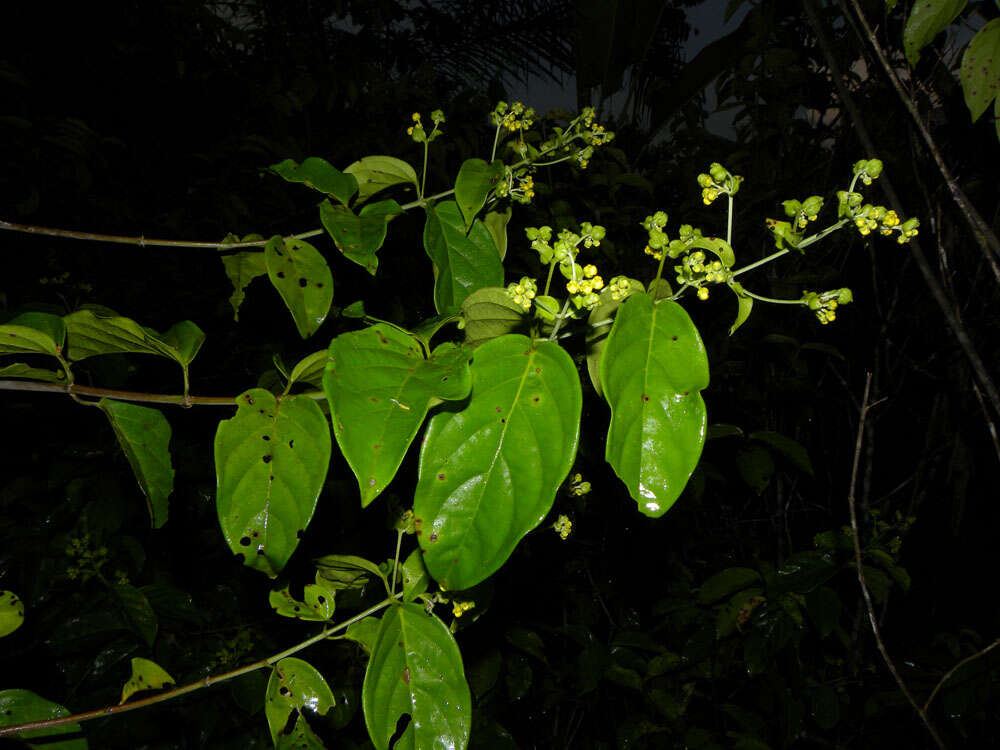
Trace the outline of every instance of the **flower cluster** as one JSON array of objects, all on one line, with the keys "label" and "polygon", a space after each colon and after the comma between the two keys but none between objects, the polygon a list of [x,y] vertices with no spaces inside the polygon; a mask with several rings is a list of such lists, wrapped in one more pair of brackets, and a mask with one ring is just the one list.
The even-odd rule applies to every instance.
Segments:
[{"label": "flower cluster", "polygon": [[864,185],[868,186],[881,175],[883,168],[883,163],[878,159],[873,159],[865,160],[863,159],[856,162],[853,166],[854,181],[861,180]]},{"label": "flower cluster", "polygon": [[608,292],[612,300],[618,301],[627,298],[632,291],[630,279],[624,276],[616,276],[611,279],[608,285]]},{"label": "flower cluster", "polygon": [[863,202],[863,196],[853,190],[858,180],[867,186],[880,176],[883,168],[882,162],[877,159],[857,161],[853,166],[854,176],[849,189],[837,192],[839,217],[851,219],[861,236],[867,236],[875,230],[886,237],[898,232],[897,240],[898,244],[904,244],[918,234],[919,220],[914,217],[903,222],[896,212],[883,206]]},{"label": "flower cluster", "polygon": [[474,608],[476,603],[473,601],[453,601],[453,608],[452,610],[454,617],[459,618],[466,612]]},{"label": "flower cluster", "polygon": [[570,485],[567,491],[569,495],[576,497],[581,497],[591,492],[591,483],[584,480],[582,474],[576,472],[570,480]]},{"label": "flower cluster", "polygon": [[704,205],[710,205],[721,194],[736,195],[743,180],[742,176],[732,174],[719,163],[711,163],[708,173],[700,173],[697,177],[697,183],[702,189],[702,197]]},{"label": "flower cluster", "polygon": [[66,571],[67,577],[72,580],[79,578],[83,581],[87,581],[92,577],[100,575],[102,567],[108,562],[108,549],[104,546],[92,548],[90,534],[86,533],[78,537],[70,537],[64,551],[67,556],[75,560],[75,564],[67,566]]},{"label": "flower cluster", "polygon": [[557,519],[553,524],[552,527],[559,535],[562,540],[565,541],[571,533],[572,527],[572,521],[565,515],[559,515]]},{"label": "flower cluster", "polygon": [[504,128],[510,131],[527,131],[534,122],[535,112],[533,108],[527,107],[521,102],[514,102],[509,105],[503,101],[499,101],[491,114],[491,118],[495,126]]},{"label": "flower cluster", "polygon": [[537,293],[537,286],[535,281],[528,277],[522,277],[519,282],[509,284],[506,291],[507,295],[513,302],[521,307],[526,312],[530,310],[532,302],[535,298]]},{"label": "flower cluster", "polygon": [[785,213],[792,221],[792,225],[797,229],[802,229],[806,227],[809,222],[817,220],[818,214],[822,208],[824,200],[821,196],[813,195],[800,202],[797,200],[787,200],[782,203]]},{"label": "flower cluster", "polygon": [[847,288],[842,288],[820,293],[804,290],[802,295],[801,302],[814,312],[821,324],[825,325],[836,320],[836,309],[841,305],[850,303],[853,299],[851,290]]},{"label": "flower cluster", "polygon": [[442,110],[434,110],[431,114],[431,118],[433,127],[429,135],[424,128],[422,121],[422,115],[418,112],[414,112],[411,117],[413,124],[408,127],[406,132],[414,141],[419,143],[424,142],[429,143],[442,134],[438,127],[446,121]]},{"label": "flower cluster", "polygon": [[527,169],[521,169],[516,173],[506,166],[504,176],[496,186],[494,193],[497,198],[509,197],[513,200],[525,205],[529,204],[535,195],[535,184],[532,176]]},{"label": "flower cluster", "polygon": [[727,281],[728,275],[722,262],[718,260],[707,262],[704,251],[698,250],[685,256],[680,264],[673,266],[677,275],[676,280],[678,284],[696,287],[698,299],[705,301],[709,296],[709,289],[702,284],[711,283],[721,283]]},{"label": "flower cluster", "polygon": [[576,261],[580,246],[591,248],[599,246],[601,241],[607,235],[604,227],[586,222],[582,222],[579,235],[567,229],[562,229],[552,243],[552,228],[548,226],[526,228],[526,235],[531,242],[531,247],[538,252],[542,264],[558,263],[560,272],[567,279],[566,288],[576,309],[591,309],[596,306],[599,300],[597,292],[604,287],[604,280],[598,273],[597,267],[592,264],[582,267]]}]

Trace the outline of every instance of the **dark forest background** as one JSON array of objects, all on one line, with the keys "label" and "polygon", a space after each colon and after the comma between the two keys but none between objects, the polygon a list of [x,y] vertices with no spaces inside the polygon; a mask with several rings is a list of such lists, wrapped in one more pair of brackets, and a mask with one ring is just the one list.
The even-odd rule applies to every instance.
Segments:
[{"label": "dark forest background", "polygon": [[[1000,636],[997,590],[1000,459],[992,385],[1000,375],[1000,284],[846,2],[818,0],[729,2],[739,23],[687,60],[689,1],[512,0],[502,3],[468,0],[170,0],[45,6],[9,2],[0,36],[0,220],[120,235],[215,241],[229,233],[290,234],[317,226],[314,203],[264,169],[282,159],[321,156],[340,168],[367,154],[393,154],[419,166],[422,153],[404,131],[411,112],[444,109],[446,137],[433,144],[429,189],[449,188],[463,159],[490,153],[489,110],[533,81],[533,89],[569,88],[618,134],[586,172],[540,169],[537,202],[513,215],[507,266],[510,279],[532,272],[522,227],[598,221],[609,229],[600,266],[605,279],[643,267],[641,218],[663,208],[672,221],[722,231],[724,208],[702,206],[695,176],[715,160],[747,178],[736,202],[734,245],[742,265],[774,251],[764,217],[780,217],[782,200],[825,194],[847,187],[855,159],[879,156],[886,175],[867,192],[879,204],[887,180],[922,227],[917,246],[845,232],[751,274],[755,292],[796,298],[802,290],[851,286],[855,300],[827,327],[797,308],[758,305],[748,324],[729,337],[735,301],[721,291],[705,303],[687,305],[708,346],[713,381],[704,395],[715,430],[686,494],[663,519],[643,518],[603,461],[604,402],[586,392],[579,468],[594,487],[586,497],[559,496],[553,512],[571,515],[575,533],[564,543],[551,531],[531,534],[489,584],[492,601],[458,635],[475,700],[473,748],[864,748],[932,746],[928,735],[881,660],[865,615],[844,526],[861,395],[869,372],[872,394],[857,483],[862,545],[887,649],[921,705],[944,673]],[[212,436],[221,412],[209,408],[168,410],[177,478],[168,525],[152,532],[133,478],[103,417],[60,396],[9,391],[0,396],[0,588],[19,591],[30,615],[23,628],[0,642],[0,688],[26,687],[77,712],[116,702],[132,656],[154,658],[183,683],[272,653],[302,638],[302,624],[272,616],[264,579],[231,558],[215,516]],[[318,348],[299,339],[278,296],[257,280],[233,323],[229,282],[214,251],[113,245],[2,232],[0,241],[0,322],[28,309],[66,313],[85,303],[102,303],[159,331],[190,318],[209,334],[191,377],[198,395],[233,395],[267,378],[275,352],[290,363]],[[92,748],[262,748],[270,745],[262,710],[263,674],[85,727]],[[961,30],[931,44],[904,82],[949,169],[987,222],[997,231],[1000,142],[989,114],[971,124],[954,71]],[[349,263],[335,263],[336,307],[363,300],[371,314],[406,325],[430,315],[430,276],[416,217],[393,221],[377,278]],[[286,574],[299,585],[311,575],[311,557],[335,552],[382,559],[392,553],[384,502],[361,511],[351,470],[337,457],[316,516]],[[928,711],[949,747],[990,747],[999,729],[1000,649],[957,670]],[[365,657],[348,641],[306,653],[335,689],[340,705],[312,723],[331,749],[368,746],[358,704]],[[83,537],[152,602],[160,628],[152,648],[134,631],[99,579],[69,578],[71,540]],[[702,584],[733,566],[759,572],[767,599],[738,630],[718,636],[718,604]],[[107,387],[174,393],[174,371],[142,357],[88,359],[88,381]],[[895,64],[906,70],[900,44],[905,7],[872,0],[860,3]],[[968,28],[1000,14],[994,2],[978,2],[962,18]],[[357,323],[331,315],[318,345]],[[413,461],[389,490],[404,504]],[[958,335],[965,335],[983,363],[975,370]],[[705,128],[716,108],[728,112],[724,127]],[[794,443],[749,438],[754,431],[776,433]]]}]

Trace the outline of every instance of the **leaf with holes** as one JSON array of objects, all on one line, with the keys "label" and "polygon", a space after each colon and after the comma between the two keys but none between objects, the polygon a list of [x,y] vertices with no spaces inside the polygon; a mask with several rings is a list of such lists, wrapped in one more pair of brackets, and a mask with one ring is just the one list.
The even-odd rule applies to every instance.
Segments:
[{"label": "leaf with holes", "polygon": [[[257,249],[238,251],[221,255],[225,272],[231,283],[234,291],[229,300],[234,312],[234,320],[238,321],[239,309],[245,297],[245,289],[256,278],[267,274],[264,251]],[[229,234],[223,242],[230,243],[260,241],[264,240],[263,236],[256,234],[249,234],[240,239],[237,235]],[[220,252],[226,249],[220,247]]]},{"label": "leaf with holes", "polygon": [[29,312],[20,315],[0,326],[0,355],[11,354],[46,354],[57,357],[61,354],[66,336],[66,327],[62,318],[47,313]]},{"label": "leaf with holes", "polygon": [[[30,691],[21,689],[0,690],[0,727],[7,727],[37,721],[62,718],[70,715],[70,711],[60,705],[45,699]],[[11,737],[24,743],[29,747],[47,750],[87,750],[88,746],[87,740],[81,737],[82,729],[76,722],[51,728],[19,733]],[[58,739],[65,735],[73,735],[70,739]]]},{"label": "leaf with holes", "polygon": [[274,236],[267,242],[265,252],[268,275],[273,285],[278,291],[292,315],[299,333],[304,340],[314,333],[324,321],[329,312],[333,297],[333,278],[326,261],[315,247],[299,239]]},{"label": "leaf with holes", "polygon": [[325,194],[332,196],[345,205],[358,190],[358,183],[353,175],[343,173],[320,157],[308,157],[300,165],[290,158],[270,167],[270,170],[288,182],[299,183]]},{"label": "leaf with holes", "polygon": [[342,452],[355,474],[360,487],[362,507],[367,506],[381,493],[393,478],[409,446],[423,422],[433,399],[454,400],[466,397],[472,385],[466,351],[453,344],[441,344],[429,359],[425,359],[420,343],[411,336],[387,325],[379,324],[357,332],[343,334],[331,342],[326,372],[323,382],[332,413],[333,431]]},{"label": "leaf with holes", "polygon": [[638,504],[641,513],[658,518],[671,507],[682,491],[697,463],[705,440],[707,423],[705,405],[700,393],[708,384],[708,366],[705,348],[696,328],[682,307],[671,300],[654,301],[648,294],[630,296],[619,309],[601,363],[601,382],[612,413],[606,444],[606,458]]},{"label": "leaf with holes", "polygon": [[170,425],[159,410],[119,401],[102,398],[98,403],[99,408],[106,414],[144,495],[153,526],[158,529],[166,522],[168,514],[168,499],[173,489],[174,471],[172,467],[169,446],[171,435]]},{"label": "leaf with holes", "polygon": [[316,584],[307,584],[304,589],[303,597],[305,601],[298,601],[291,595],[288,585],[279,590],[272,590],[269,594],[269,604],[276,614],[305,621],[328,621],[332,618],[335,608],[334,591],[324,585]]},{"label": "leaf with holes", "polygon": [[521,538],[539,524],[551,507],[556,492],[569,471],[576,453],[582,400],[579,376],[571,357],[557,344],[546,341],[534,343],[524,335],[512,334],[489,341],[475,350],[472,367],[473,388],[470,400],[462,409],[443,410],[430,419],[420,455],[418,480],[413,507],[419,540],[428,570],[443,587],[454,590],[470,588],[496,571],[507,559]]},{"label": "leaf with holes", "polygon": [[468,346],[476,347],[489,340],[505,334],[519,332],[528,333],[529,320],[522,306],[516,304],[502,287],[488,287],[476,290],[463,300],[460,309],[461,319],[464,323],[465,341]]},{"label": "leaf with holes", "polygon": [[395,200],[386,200],[364,206],[358,215],[345,206],[336,206],[325,200],[320,206],[320,218],[325,229],[345,257],[363,267],[374,277],[379,262],[376,254],[385,240],[388,220],[404,211]]},{"label": "leaf with holes", "polygon": [[147,690],[159,689],[168,684],[176,684],[174,678],[158,664],[147,659],[137,657],[131,659],[131,677],[123,686],[120,704],[124,703],[135,693]]},{"label": "leaf with holes", "polygon": [[359,201],[364,202],[372,195],[392,186],[402,184],[409,184],[415,188],[419,187],[417,175],[413,167],[406,162],[391,156],[376,155],[362,158],[348,166],[343,172],[353,175],[357,180],[359,192]]},{"label": "leaf with holes", "polygon": [[960,76],[964,97],[973,122],[979,119],[1000,91],[1000,18],[994,18],[982,27],[967,46],[962,58]]},{"label": "leaf with holes", "polygon": [[329,466],[331,443],[328,424],[319,406],[310,398],[285,396],[279,401],[267,390],[256,388],[243,393],[236,400],[239,409],[234,417],[221,422],[216,433],[214,448],[217,480],[217,511],[222,530],[232,552],[243,557],[246,565],[275,577],[288,561],[313,514]]},{"label": "leaf with holes", "polygon": [[401,717],[408,714],[413,734],[410,747],[464,749],[468,743],[471,720],[471,697],[458,647],[447,627],[435,616],[414,603],[390,606],[382,618],[365,676],[362,693],[362,706],[369,735],[377,750],[387,750]]},{"label": "leaf with holes", "polygon": [[503,284],[503,267],[489,231],[480,221],[476,220],[467,236],[462,217],[455,201],[449,201],[426,207],[426,220],[423,237],[425,251],[434,263],[436,275],[434,290],[435,309],[442,314],[458,305],[475,290],[485,287],[497,287]]},{"label": "leaf with holes", "polygon": [[320,672],[307,662],[297,658],[289,657],[281,660],[275,665],[268,682],[265,698],[265,712],[273,742],[278,748],[290,718],[296,710],[299,714],[299,720],[292,731],[301,733],[318,747],[322,745],[305,723],[301,721],[303,711],[307,709],[315,714],[324,715],[336,704],[333,694]]},{"label": "leaf with holes", "polygon": [[24,618],[24,607],[23,603],[17,595],[11,591],[4,590],[0,592],[0,638],[7,636],[15,631],[23,624]]},{"label": "leaf with holes", "polygon": [[919,60],[920,50],[930,43],[937,35],[951,24],[967,4],[967,0],[921,0],[914,4],[907,19],[903,33],[903,44],[906,57],[909,63],[915,66]]},{"label": "leaf with holes", "polygon": [[460,168],[455,184],[455,199],[461,211],[466,229],[470,228],[475,217],[483,207],[490,191],[499,180],[504,170],[503,162],[499,159],[489,163],[477,157],[464,161]]}]

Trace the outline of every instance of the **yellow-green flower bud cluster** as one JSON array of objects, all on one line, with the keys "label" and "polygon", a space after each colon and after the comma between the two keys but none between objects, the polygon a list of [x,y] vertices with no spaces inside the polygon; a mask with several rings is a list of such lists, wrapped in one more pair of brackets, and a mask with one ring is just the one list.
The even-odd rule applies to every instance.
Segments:
[{"label": "yellow-green flower bud cluster", "polygon": [[592,488],[590,482],[584,480],[581,473],[575,473],[570,481],[570,486],[567,491],[569,495],[576,497],[581,497],[587,494],[589,494]]},{"label": "yellow-green flower bud cluster", "polygon": [[558,263],[560,272],[567,280],[566,289],[572,295],[571,300],[577,309],[591,309],[596,306],[599,300],[597,292],[604,287],[604,280],[598,273],[597,267],[591,263],[584,267],[575,262],[581,245],[588,248],[598,247],[606,234],[606,229],[602,226],[583,221],[579,235],[567,229],[561,230],[553,243],[552,238],[552,229],[548,226],[526,228],[526,234],[531,243],[531,247],[539,253],[540,261],[544,264]]},{"label": "yellow-green flower bud cluster", "polygon": [[627,298],[631,292],[631,283],[630,279],[624,276],[616,276],[611,279],[608,285],[608,292],[613,300],[617,301]]},{"label": "yellow-green flower bud cluster", "polygon": [[568,537],[572,530],[572,521],[565,515],[559,515],[556,521],[553,523],[552,527],[559,535],[564,542]]},{"label": "yellow-green flower bud cluster", "polygon": [[640,224],[648,232],[648,240],[644,250],[644,254],[652,256],[654,260],[659,261],[663,255],[663,251],[667,246],[670,241],[668,235],[663,231],[668,219],[668,215],[662,211],[658,211],[652,215],[646,217]]},{"label": "yellow-green flower bud cluster", "polygon": [[472,601],[453,601],[453,608],[452,610],[454,617],[459,618],[466,612],[474,608],[476,603]]},{"label": "yellow-green flower bud cluster", "polygon": [[676,280],[678,284],[692,286],[697,288],[697,297],[701,300],[707,300],[709,296],[709,288],[703,284],[719,283],[726,282],[729,273],[720,260],[706,262],[706,257],[704,251],[698,250],[687,255],[682,259],[682,263],[673,267],[677,275]]},{"label": "yellow-green flower bud cluster", "polygon": [[872,184],[873,180],[877,179],[881,175],[883,168],[883,163],[876,158],[865,160],[863,159],[856,162],[853,166],[853,172],[856,180],[859,179],[867,186]]},{"label": "yellow-green flower bud cluster", "polygon": [[508,197],[517,202],[528,205],[535,196],[535,184],[532,176],[525,168],[516,173],[507,166],[504,175],[494,190],[495,197],[500,198]]},{"label": "yellow-green flower bud cluster", "polygon": [[533,108],[527,107],[521,102],[514,102],[509,105],[503,101],[499,101],[491,115],[492,122],[498,127],[502,127],[510,131],[527,131],[534,123],[535,112]]},{"label": "yellow-green flower bud cluster", "polygon": [[[85,533],[78,537],[70,537],[64,550],[67,557],[72,558],[75,562],[67,567],[65,572],[69,579],[74,580],[78,578],[85,581],[100,574],[102,568],[108,561],[108,550],[106,546],[92,547],[90,534]],[[121,571],[117,571],[116,575],[125,575]]]},{"label": "yellow-green flower bud cluster", "polygon": [[411,116],[412,124],[408,127],[406,132],[417,143],[425,142],[429,143],[443,133],[438,128],[446,121],[442,110],[438,109],[431,112],[431,119],[433,123],[433,127],[430,134],[427,133],[422,123],[422,115],[418,112],[414,112]]},{"label": "yellow-green flower bud cluster", "polygon": [[821,324],[825,325],[836,320],[836,310],[839,306],[852,302],[853,298],[851,290],[847,288],[842,288],[820,293],[804,290],[801,300],[803,304],[813,311]]},{"label": "yellow-green flower bud cluster", "polygon": [[536,297],[537,291],[537,286],[535,281],[528,277],[522,277],[519,282],[509,284],[506,291],[508,297],[526,312],[531,309],[532,301]]},{"label": "yellow-green flower bud cluster", "polygon": [[919,220],[914,217],[902,223],[896,212],[880,205],[865,204],[856,211],[853,217],[854,224],[862,236],[866,236],[877,229],[883,236],[889,236],[898,231],[897,242],[902,245],[918,234]]},{"label": "yellow-green flower bud cluster", "polygon": [[708,173],[700,173],[697,177],[697,183],[702,189],[702,197],[704,205],[711,205],[720,194],[734,195],[738,192],[743,176],[734,175],[719,163],[711,163]]},{"label": "yellow-green flower bud cluster", "polygon": [[783,202],[783,206],[785,211],[786,216],[792,219],[792,225],[797,229],[802,229],[806,227],[809,222],[817,220],[818,214],[822,208],[823,204],[823,200],[821,196],[813,195],[800,202],[797,200],[788,200]]}]

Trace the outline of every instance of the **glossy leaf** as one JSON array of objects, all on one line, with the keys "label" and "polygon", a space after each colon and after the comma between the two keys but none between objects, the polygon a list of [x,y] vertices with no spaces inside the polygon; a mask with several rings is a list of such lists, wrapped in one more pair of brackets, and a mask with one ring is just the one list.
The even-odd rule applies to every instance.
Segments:
[{"label": "glossy leaf", "polygon": [[304,339],[315,333],[329,312],[333,297],[333,278],[326,261],[316,248],[301,240],[276,236],[270,239],[265,249],[265,256],[269,278],[291,312],[300,336]]},{"label": "glossy leaf", "polygon": [[0,355],[11,354],[48,354],[52,356],[60,356],[66,337],[66,327],[62,318],[47,313],[29,312],[20,315],[0,326]]},{"label": "glossy leaf", "polygon": [[278,736],[275,746],[275,750],[325,750],[325,746],[309,725],[305,718],[302,714],[298,714],[292,727],[287,734],[283,733]]},{"label": "glossy leaf", "polygon": [[732,326],[729,328],[729,335],[733,335],[743,324],[749,317],[753,307],[753,298],[745,294],[742,285],[734,281],[730,281],[728,285],[736,295],[738,306],[737,315]]},{"label": "glossy leaf", "polygon": [[693,247],[707,250],[717,256],[726,268],[731,268],[735,263],[735,257],[734,252],[729,244],[724,239],[715,237],[695,237],[691,243]]},{"label": "glossy leaf", "polygon": [[503,210],[495,210],[487,212],[484,216],[482,221],[489,232],[501,260],[505,258],[508,244],[507,229],[506,229],[512,215],[512,208],[508,206]]},{"label": "glossy leaf", "polygon": [[224,535],[233,553],[243,556],[245,564],[274,577],[284,567],[298,543],[299,536],[309,524],[328,469],[331,452],[331,443],[327,421],[317,403],[309,398],[285,396],[279,401],[268,391],[257,387],[237,397],[238,411],[232,419],[221,421],[216,434],[214,447],[217,482],[217,512]]},{"label": "glossy leaf", "polygon": [[0,378],[26,379],[47,382],[65,382],[65,372],[32,367],[23,363],[14,363],[0,368]]},{"label": "glossy leaf", "polygon": [[131,677],[123,686],[120,704],[124,703],[134,694],[141,691],[161,688],[168,684],[176,684],[174,678],[158,664],[148,659],[136,657],[131,659]]},{"label": "glossy leaf", "polygon": [[[21,689],[0,690],[0,728],[36,721],[60,718],[70,715],[70,711],[60,705],[45,699],[30,691]],[[56,727],[20,733],[12,737],[23,742],[29,747],[48,750],[87,750],[88,742],[80,736],[82,729],[79,724],[73,723]],[[72,739],[58,739],[65,735],[75,735]]]},{"label": "glossy leaf", "polygon": [[420,550],[414,550],[406,559],[401,566],[403,601],[407,602],[412,601],[427,590],[430,578],[423,560],[423,556]]},{"label": "glossy leaf", "polygon": [[387,750],[400,716],[410,715],[414,748],[449,748],[464,750],[468,743],[471,720],[471,698],[459,650],[449,629],[436,617],[414,603],[390,606],[383,617],[365,676],[362,694],[362,704],[369,735],[377,750]]},{"label": "glossy leaf", "polygon": [[751,439],[759,441],[767,445],[774,451],[785,458],[799,470],[811,476],[814,476],[808,453],[803,445],[788,437],[774,431],[756,431],[747,436]]},{"label": "glossy leaf", "polygon": [[515,304],[503,287],[488,287],[476,290],[463,300],[460,310],[465,336],[465,343],[470,347],[477,347],[489,340],[510,333],[528,333],[528,319],[522,306]]},{"label": "glossy leaf", "polygon": [[276,614],[305,621],[329,621],[333,616],[335,609],[335,592],[325,585],[307,584],[304,589],[303,596],[304,601],[296,600],[291,594],[287,585],[279,590],[272,590],[269,594],[269,604]]},{"label": "glossy leaf", "polygon": [[24,607],[23,603],[15,593],[6,589],[0,592],[0,638],[7,636],[15,631],[23,624],[24,618]]},{"label": "glossy leaf", "polygon": [[384,574],[375,563],[361,557],[350,555],[327,555],[314,560],[317,568],[317,583],[322,582],[335,591],[344,590],[362,589],[373,577],[386,582]]},{"label": "glossy leaf", "polygon": [[290,158],[270,167],[270,170],[289,182],[301,183],[322,193],[332,196],[345,205],[358,190],[358,183],[353,175],[342,173],[323,159],[318,157],[308,157],[300,165]]},{"label": "glossy leaf", "polygon": [[288,387],[298,382],[307,383],[317,387],[321,387],[328,354],[327,350],[323,349],[305,357],[294,366],[288,376]]},{"label": "glossy leaf", "polygon": [[375,643],[380,627],[380,619],[374,616],[370,616],[362,619],[351,624],[345,631],[345,637],[361,645],[366,652],[370,655]]},{"label": "glossy leaf", "polygon": [[527,337],[515,334],[488,341],[475,351],[472,367],[473,387],[470,399],[462,410],[443,410],[430,419],[420,456],[419,477],[413,507],[418,538],[429,572],[442,586],[452,590],[467,589],[488,577],[504,563],[522,537],[540,523],[551,507],[556,491],[569,472],[576,453],[581,410],[581,389],[575,365],[566,351],[551,341],[533,343]]},{"label": "glossy leaf", "polygon": [[409,184],[418,190],[419,184],[415,170],[408,163],[394,157],[377,155],[365,157],[349,165],[343,172],[353,175],[357,179],[359,201],[364,202],[372,195],[394,185],[403,184]]},{"label": "glossy leaf", "polygon": [[376,254],[385,240],[387,229],[387,222],[394,216],[404,211],[395,200],[386,200],[364,206],[358,215],[345,206],[336,206],[325,200],[320,206],[320,216],[322,224],[344,256],[366,269],[371,275],[375,275],[378,267],[378,258]]},{"label": "glossy leaf", "polygon": [[974,123],[983,114],[1000,91],[1000,18],[994,18],[984,25],[973,38],[964,51],[960,69],[960,77],[965,101]]},{"label": "glossy leaf", "polygon": [[[325,714],[336,704],[333,694],[320,672],[307,662],[298,658],[288,657],[278,662],[272,671],[267,687],[265,701],[265,712],[273,742],[279,748],[283,732],[293,711],[299,711],[301,720],[301,712],[306,709],[321,716]],[[307,725],[302,728],[296,727],[293,732],[297,731],[307,737],[314,736]],[[320,743],[314,747],[323,747]]]},{"label": "glossy leaf", "polygon": [[362,506],[367,506],[381,493],[393,478],[405,454],[422,423],[433,400],[456,400],[468,396],[471,386],[468,356],[463,349],[452,344],[441,344],[429,359],[424,359],[422,345],[411,336],[387,325],[379,324],[363,330],[341,335],[331,342],[328,361],[323,383],[332,414],[334,433],[341,450],[354,472],[359,484]]},{"label": "glossy leaf", "polygon": [[950,25],[966,6],[968,0],[922,0],[913,5],[903,32],[903,44],[906,57],[910,65],[916,65],[922,49],[928,44],[942,31]]},{"label": "glossy leaf", "polygon": [[141,637],[147,645],[151,646],[155,640],[158,628],[158,621],[155,613],[149,601],[141,590],[129,584],[114,584],[112,588],[127,622],[133,631]]},{"label": "glossy leaf", "polygon": [[671,507],[682,491],[697,463],[705,440],[707,421],[705,407],[700,391],[708,385],[708,364],[704,345],[694,325],[682,307],[671,300],[654,301],[648,294],[631,295],[619,309],[601,363],[601,382],[612,413],[606,446],[606,458],[624,483],[644,514],[658,518]]},{"label": "glossy leaf", "polygon": [[173,489],[174,474],[169,447],[172,429],[160,410],[124,402],[102,398],[98,403],[99,408],[106,414],[122,449],[144,494],[153,527],[158,529],[166,522],[168,515],[168,499]]},{"label": "glossy leaf", "polygon": [[455,202],[449,201],[427,207],[423,240],[425,250],[435,265],[436,273],[434,292],[435,307],[438,313],[443,313],[460,304],[469,294],[482,287],[497,287],[503,284],[503,267],[489,232],[480,221],[474,222],[468,235],[466,235],[461,215]]},{"label": "glossy leaf", "polygon": [[[247,287],[255,278],[266,275],[267,271],[264,251],[261,248],[228,253],[221,255],[225,271],[233,287],[233,294],[228,298],[234,313],[234,320],[238,321],[239,309],[245,297],[245,291]],[[259,241],[265,239],[260,235],[252,234],[246,236],[241,240],[234,235],[228,235],[225,241],[234,243],[238,242]]]},{"label": "glossy leaf", "polygon": [[81,360],[95,355],[125,353],[143,353],[161,356],[174,360],[183,367],[189,365],[204,340],[204,334],[198,326],[190,321],[183,321],[172,326],[166,334],[160,334],[106,308],[88,307],[76,311],[64,317],[67,331],[70,360]]},{"label": "glossy leaf", "polygon": [[[588,326],[585,338],[588,374],[598,395],[603,395],[600,378],[600,363],[617,311],[625,299],[614,299],[613,293],[608,287],[600,292],[598,304],[589,313],[587,322]],[[630,294],[644,291],[644,286],[639,280],[629,279],[629,285]]]},{"label": "glossy leaf", "polygon": [[496,185],[504,171],[504,166],[502,161],[498,159],[490,163],[478,158],[473,158],[464,161],[460,168],[455,184],[455,199],[460,209],[466,229],[470,227],[476,216],[483,207],[490,190]]}]

